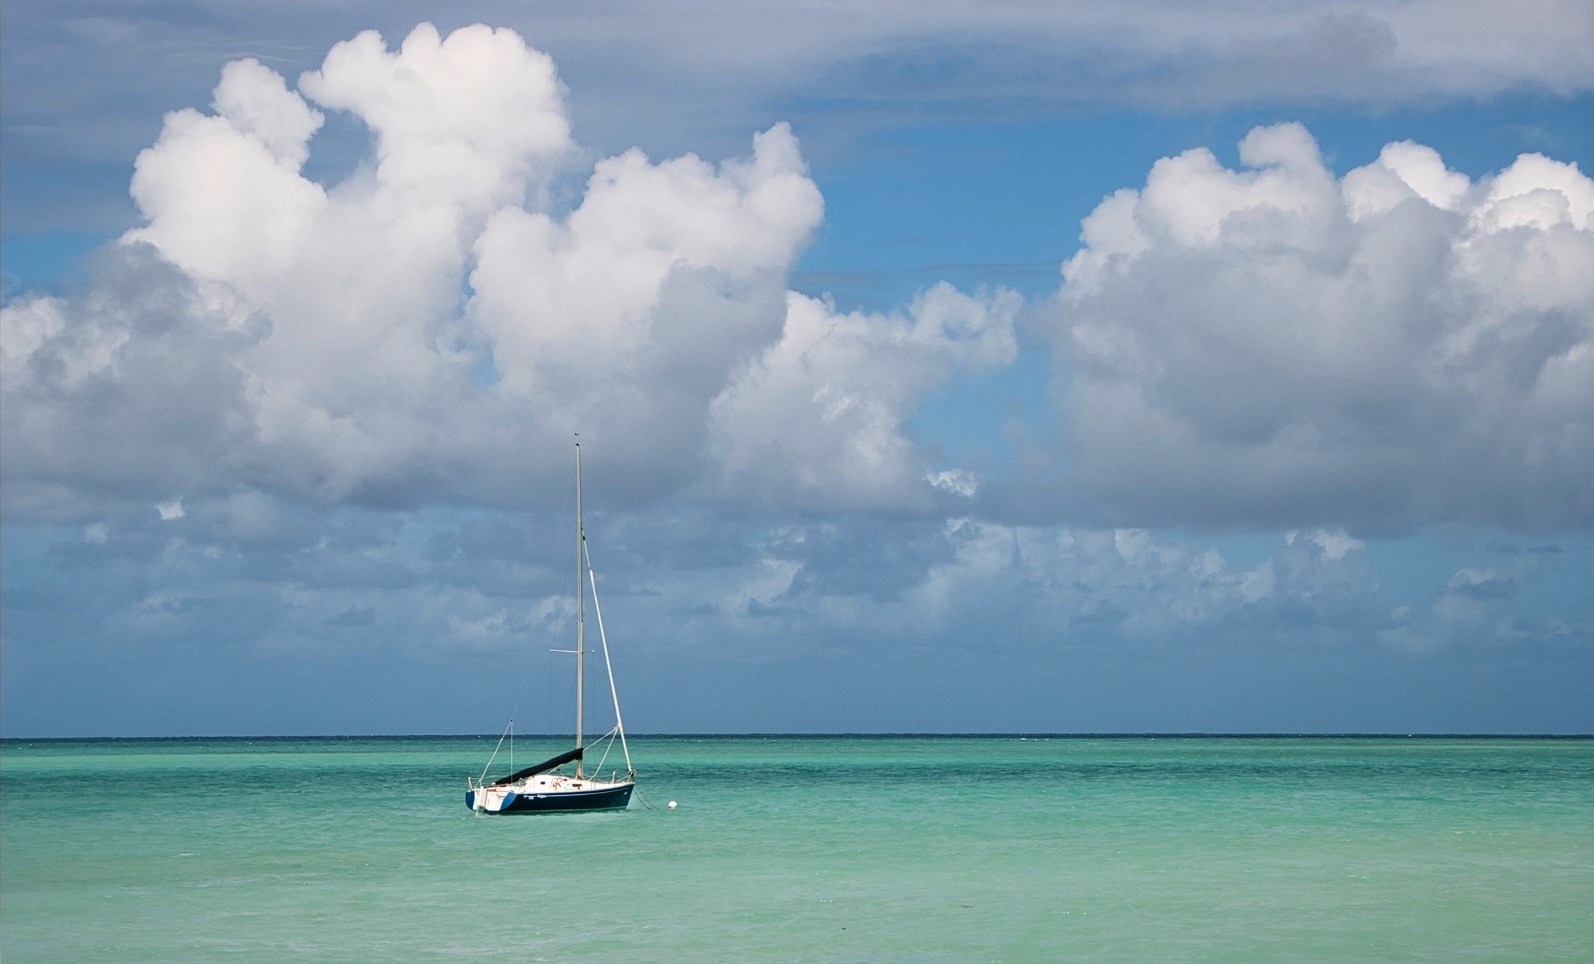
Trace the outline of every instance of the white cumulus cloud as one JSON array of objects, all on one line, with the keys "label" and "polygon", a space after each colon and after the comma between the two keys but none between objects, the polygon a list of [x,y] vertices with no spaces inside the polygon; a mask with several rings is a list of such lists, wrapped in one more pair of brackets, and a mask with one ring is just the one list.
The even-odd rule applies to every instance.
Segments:
[{"label": "white cumulus cloud", "polygon": [[936,488],[966,498],[973,498],[979,490],[979,477],[973,472],[966,469],[952,469],[926,474],[926,481]]},{"label": "white cumulus cloud", "polygon": [[[182,490],[200,504],[245,493],[291,500],[388,506],[515,501],[540,473],[563,472],[570,432],[600,439],[616,477],[776,504],[883,505],[922,492],[925,467],[904,427],[922,396],[963,370],[987,371],[1011,361],[1017,296],[933,288],[902,313],[849,316],[787,290],[788,275],[823,218],[824,205],[791,127],[781,123],[753,136],[749,155],[716,163],[691,155],[655,161],[636,148],[598,161],[574,198],[557,188],[580,161],[555,63],[512,31],[475,25],[444,35],[423,23],[393,49],[373,30],[336,45],[294,84],[256,59],[237,60],[223,68],[209,109],[170,112],[158,140],[139,155],[130,188],[144,220],[107,251],[94,289],[73,297],[20,297],[3,308],[7,504],[67,515],[88,496],[156,502]],[[372,153],[334,184],[307,175],[317,131],[337,112],[369,129]]]},{"label": "white cumulus cloud", "polygon": [[924,467],[916,461],[904,425],[924,395],[960,372],[986,372],[1010,363],[1018,352],[1012,324],[1022,299],[1007,289],[968,295],[942,283],[921,294],[905,311],[888,314],[839,313],[826,302],[794,293],[788,294],[782,338],[753,359],[712,403],[713,447],[728,489],[763,492],[764,497],[806,505],[896,508],[924,503]]},{"label": "white cumulus cloud", "polygon": [[1227,169],[1205,148],[1160,160],[1139,190],[1123,190],[1104,201],[1083,224],[1083,248],[1065,264],[1058,300],[1061,353],[1070,372],[1063,403],[1072,468],[1083,495],[1136,518],[1271,525],[1294,521],[1354,527],[1401,527],[1445,520],[1550,527],[1594,522],[1594,180],[1571,165],[1533,154],[1478,182],[1445,168],[1437,152],[1414,143],[1389,144],[1375,162],[1338,178],[1326,167],[1310,134],[1298,124],[1254,129],[1241,144],[1241,169]]}]

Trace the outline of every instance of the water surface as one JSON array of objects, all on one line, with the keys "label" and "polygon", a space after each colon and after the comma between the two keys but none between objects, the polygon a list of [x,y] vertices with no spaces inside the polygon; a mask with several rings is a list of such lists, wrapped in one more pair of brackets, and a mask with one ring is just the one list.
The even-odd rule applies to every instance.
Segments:
[{"label": "water surface", "polygon": [[[465,778],[479,774],[496,738],[6,741],[0,756],[0,948],[6,961],[534,960],[539,961],[1583,961],[1594,959],[1594,741],[1551,739],[880,737],[633,737],[641,791],[628,812],[487,817],[464,809]],[[517,761],[553,754],[563,743],[521,741]]]}]

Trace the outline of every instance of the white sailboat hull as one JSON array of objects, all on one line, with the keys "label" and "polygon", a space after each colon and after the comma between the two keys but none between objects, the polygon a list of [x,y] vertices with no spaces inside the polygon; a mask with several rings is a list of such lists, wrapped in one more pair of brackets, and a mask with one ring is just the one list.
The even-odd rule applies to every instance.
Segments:
[{"label": "white sailboat hull", "polygon": [[479,813],[491,814],[622,809],[627,807],[634,787],[631,781],[601,781],[555,774],[541,774],[515,784],[472,787],[466,794],[467,807]]}]

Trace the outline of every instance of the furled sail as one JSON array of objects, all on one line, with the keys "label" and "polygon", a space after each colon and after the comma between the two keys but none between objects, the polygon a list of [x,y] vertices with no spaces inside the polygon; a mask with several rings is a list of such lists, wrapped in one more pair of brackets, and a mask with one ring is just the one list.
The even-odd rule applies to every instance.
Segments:
[{"label": "furled sail", "polygon": [[514,783],[534,775],[548,771],[571,761],[581,759],[583,754],[583,748],[579,747],[554,757],[537,765],[523,769],[493,782],[490,786],[502,786]]}]

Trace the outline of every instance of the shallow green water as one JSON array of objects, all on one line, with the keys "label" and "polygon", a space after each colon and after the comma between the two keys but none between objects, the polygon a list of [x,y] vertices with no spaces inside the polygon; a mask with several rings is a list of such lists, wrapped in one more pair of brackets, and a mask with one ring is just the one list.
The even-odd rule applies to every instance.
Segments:
[{"label": "shallow green water", "polygon": [[494,741],[481,738],[6,742],[0,755],[0,951],[6,961],[546,960],[651,961],[1542,961],[1594,959],[1594,740],[900,737],[634,738],[641,793],[626,813],[477,817],[464,808],[465,777],[478,773]]}]

